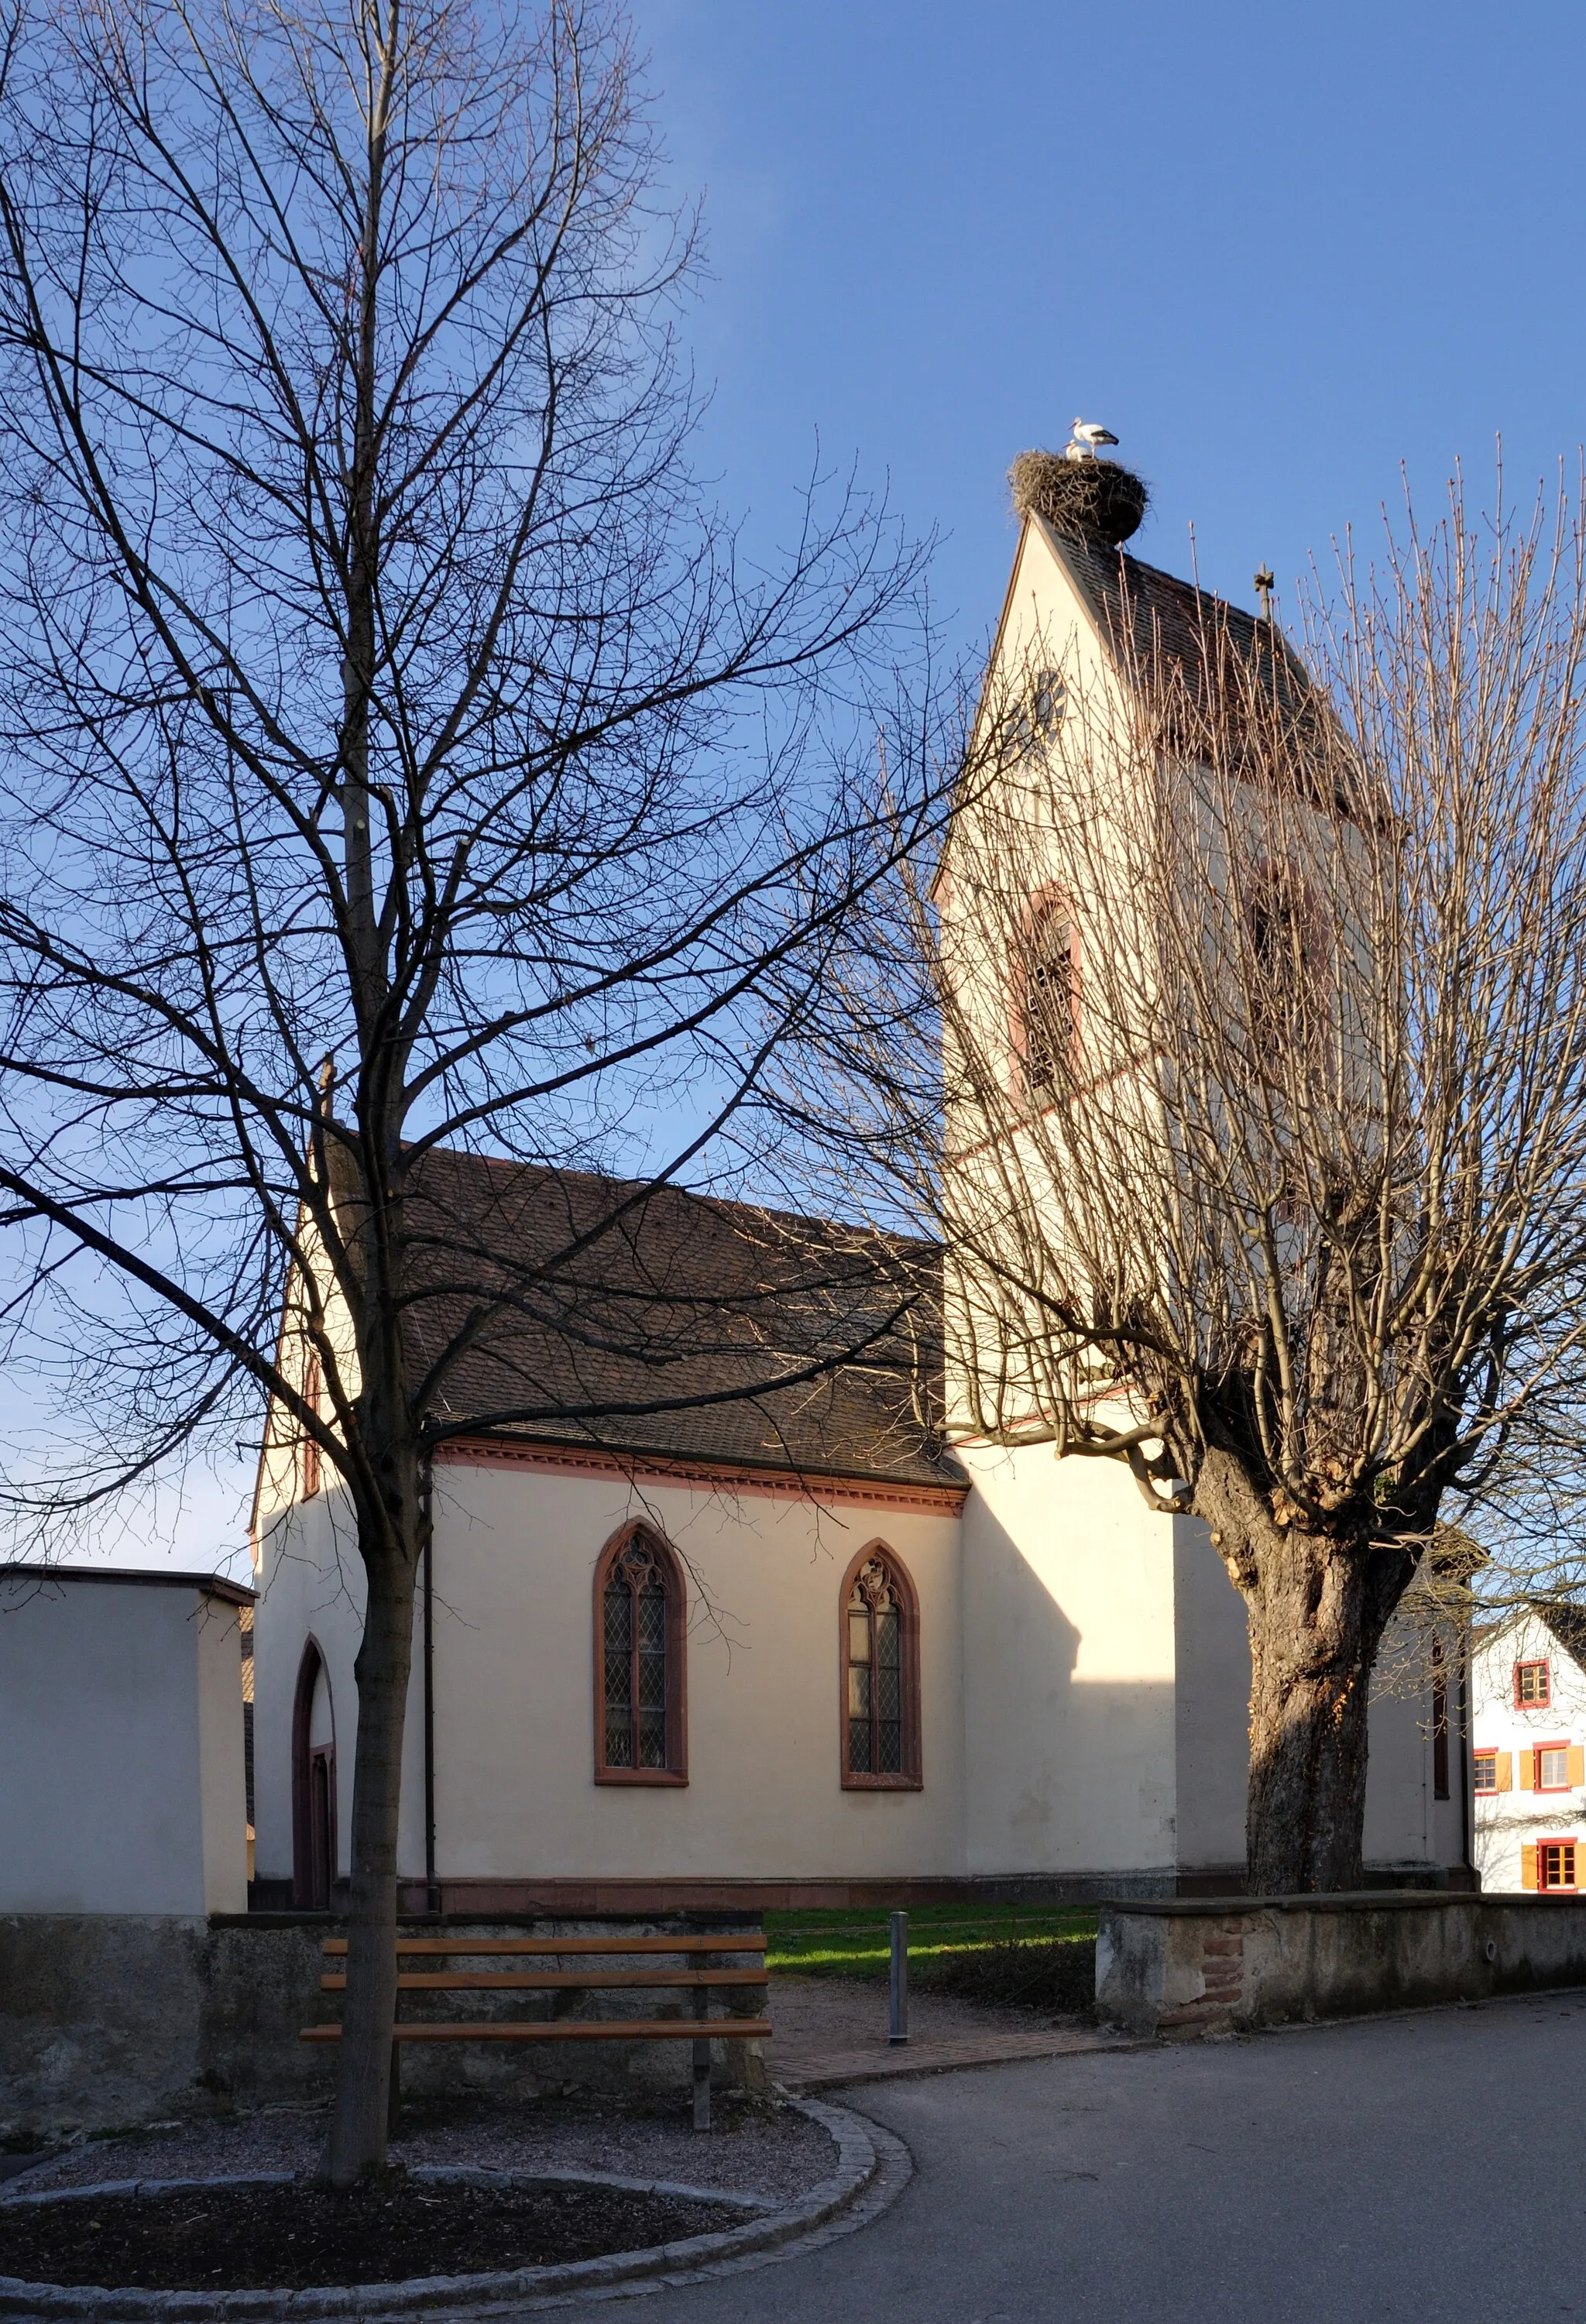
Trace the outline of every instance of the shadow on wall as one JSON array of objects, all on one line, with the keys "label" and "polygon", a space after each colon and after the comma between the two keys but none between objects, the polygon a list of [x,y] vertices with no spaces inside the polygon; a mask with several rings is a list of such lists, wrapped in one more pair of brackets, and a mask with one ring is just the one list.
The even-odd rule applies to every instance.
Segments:
[{"label": "shadow on wall", "polygon": [[[1174,1689],[1171,1678],[1079,1670],[1083,1632],[1058,1600],[1061,1576],[1040,1572],[995,1513],[982,1502],[965,1555],[966,1756],[969,1871],[973,1874],[1066,1874],[1139,1875],[1159,1888],[1176,1864]],[[1141,1650],[1123,1618],[1116,1638],[1102,1642],[1097,1659],[1119,1665]],[[1165,1526],[1162,1539],[1166,1579],[1172,1542]]]}]

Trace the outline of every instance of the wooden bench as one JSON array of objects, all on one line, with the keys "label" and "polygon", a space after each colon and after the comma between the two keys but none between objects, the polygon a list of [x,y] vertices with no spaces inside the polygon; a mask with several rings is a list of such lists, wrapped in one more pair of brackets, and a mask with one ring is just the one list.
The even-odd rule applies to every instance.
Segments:
[{"label": "wooden bench", "polygon": [[[712,1967],[713,1954],[765,1952],[764,1932],[735,1934],[518,1938],[397,1936],[396,1953],[402,1958],[578,1957],[687,1956],[687,1967],[669,1968],[398,1970],[399,1996],[409,1991],[446,1992],[669,1989],[687,1991],[693,2004],[688,2018],[428,2020],[398,2022],[393,2025],[392,2106],[396,2103],[400,2045],[414,2042],[476,2041],[526,2042],[687,2040],[693,2042],[694,2125],[703,2131],[710,2126],[710,2042],[770,2040],[773,2032],[769,2019],[710,2018],[708,2003],[715,1989],[765,1986],[764,1967]],[[300,2038],[311,2042],[338,2042],[341,2024],[323,2024],[304,2028]],[[346,1973],[327,1972],[321,1978],[322,1991],[345,1992]],[[322,1945],[325,1956],[346,1958],[347,1940],[328,1939]]]}]

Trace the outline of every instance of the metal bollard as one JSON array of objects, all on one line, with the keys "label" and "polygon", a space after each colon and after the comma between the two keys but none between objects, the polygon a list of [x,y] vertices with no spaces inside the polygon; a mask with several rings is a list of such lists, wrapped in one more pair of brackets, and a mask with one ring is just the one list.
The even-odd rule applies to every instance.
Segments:
[{"label": "metal bollard", "polygon": [[908,2042],[908,1911],[894,1911],[890,1915],[890,2013],[889,2041],[892,2045]]}]

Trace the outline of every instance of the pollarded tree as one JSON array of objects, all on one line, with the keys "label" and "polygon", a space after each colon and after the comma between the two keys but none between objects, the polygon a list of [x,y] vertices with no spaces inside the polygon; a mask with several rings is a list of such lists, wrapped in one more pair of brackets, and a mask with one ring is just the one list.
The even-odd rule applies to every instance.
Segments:
[{"label": "pollarded tree", "polygon": [[1036,627],[1005,632],[981,728],[1011,734],[1019,763],[956,815],[928,891],[910,864],[849,957],[822,1056],[847,1108],[825,1131],[845,1173],[932,1226],[946,1246],[956,1428],[965,1436],[1126,1462],[1152,1508],[1201,1517],[1247,1609],[1252,1661],[1248,1877],[1265,1893],[1346,1887],[1360,1881],[1369,1683],[1379,1646],[1438,1527],[1467,1511],[1500,1460],[1578,1428],[1586,1186],[1586,508],[1477,530],[1458,496],[1441,527],[1393,540],[1369,576],[1344,568],[1335,603],[1313,606],[1303,644],[1093,540],[1043,537],[1067,580]]},{"label": "pollarded tree", "polygon": [[[556,1422],[593,1436],[692,1400],[687,1302],[633,1276],[628,1231],[653,1188],[723,1162],[769,1050],[802,1014],[844,916],[934,810],[923,727],[899,742],[919,558],[853,494],[811,492],[801,536],[777,567],[752,570],[687,466],[694,407],[670,336],[692,262],[689,224],[667,216],[623,20],[604,0],[549,0],[538,15],[453,0],[69,0],[11,23],[0,108],[0,1180],[12,1238],[11,1343],[65,1389],[77,1442],[103,1449],[99,1471],[42,1480],[35,1501],[65,1520],[199,1432],[274,1414],[312,1443],[354,1512],[365,1601],[353,1809],[349,1976],[329,2161],[339,2183],[383,2160],[392,2015],[398,1791],[427,1460],[462,1417],[447,1383],[503,1320],[599,1337],[627,1389],[494,1368],[492,1425]],[[809,1262],[798,1346],[767,1334],[765,1280],[800,1288],[787,1250],[742,1265],[744,1321],[713,1315],[747,1396],[864,1357],[917,1296],[858,1259],[833,1276],[829,1250]],[[436,1199],[447,1148],[587,1176],[559,1233],[486,1233]],[[878,724],[890,724],[892,833],[878,855],[869,779]],[[622,1291],[591,1314],[610,1249]]]}]

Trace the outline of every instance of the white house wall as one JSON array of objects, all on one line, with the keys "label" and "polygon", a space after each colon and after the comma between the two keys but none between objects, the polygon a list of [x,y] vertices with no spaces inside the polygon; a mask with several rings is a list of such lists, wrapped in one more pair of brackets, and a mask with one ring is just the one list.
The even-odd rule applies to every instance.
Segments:
[{"label": "white house wall", "polygon": [[[1508,1757],[1508,1788],[1494,1796],[1475,1799],[1475,1853],[1483,1889],[1504,1892],[1522,1888],[1521,1847],[1544,1840],[1572,1840],[1586,1849],[1586,1786],[1541,1794],[1521,1786],[1520,1756],[1545,1744],[1586,1745],[1586,1676],[1548,1627],[1538,1617],[1526,1612],[1482,1639],[1472,1659],[1472,1738],[1477,1750],[1493,1749]],[[1545,1710],[1519,1710],[1514,1702],[1515,1664],[1533,1660],[1548,1662],[1552,1700]]]}]

